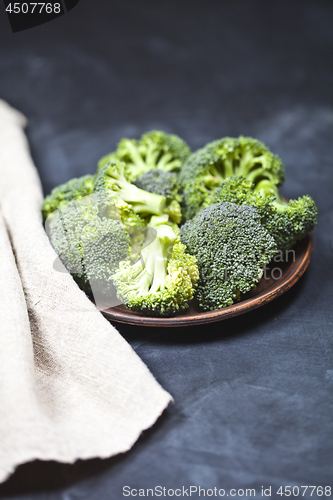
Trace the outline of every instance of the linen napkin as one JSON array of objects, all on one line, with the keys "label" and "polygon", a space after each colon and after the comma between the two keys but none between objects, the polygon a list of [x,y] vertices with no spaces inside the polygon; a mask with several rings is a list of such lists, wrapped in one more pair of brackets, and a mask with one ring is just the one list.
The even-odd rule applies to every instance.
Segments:
[{"label": "linen napkin", "polygon": [[173,398],[160,386],[142,361],[117,331],[97,310],[64,269],[60,272],[53,267],[57,257],[44,231],[40,211],[43,198],[39,177],[30,155],[27,140],[24,133],[25,118],[0,99],[0,208],[0,266],[0,481],[4,481],[17,465],[34,459],[53,460],[70,463],[80,458],[107,457],[129,450],[143,430],[151,427]]}]

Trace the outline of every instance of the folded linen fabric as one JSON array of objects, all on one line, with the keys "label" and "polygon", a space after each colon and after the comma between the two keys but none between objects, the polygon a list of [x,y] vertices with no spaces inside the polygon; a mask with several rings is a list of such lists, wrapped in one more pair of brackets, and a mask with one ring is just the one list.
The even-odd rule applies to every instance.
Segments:
[{"label": "folded linen fabric", "polygon": [[43,229],[40,211],[43,198],[39,177],[29,153],[29,148],[23,129],[25,122],[24,117],[0,99],[0,205],[3,215],[0,219],[0,480],[5,480],[17,465],[34,459],[53,460],[70,463],[80,458],[107,457],[129,450],[143,430],[151,427],[173,398],[159,385],[142,361],[112,325],[106,320],[78,287],[67,272],[58,272],[53,266],[57,257]]}]

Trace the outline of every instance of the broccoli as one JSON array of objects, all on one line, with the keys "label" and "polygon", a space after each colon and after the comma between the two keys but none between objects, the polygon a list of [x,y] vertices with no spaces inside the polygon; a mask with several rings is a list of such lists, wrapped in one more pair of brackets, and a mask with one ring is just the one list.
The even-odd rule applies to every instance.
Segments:
[{"label": "broccoli", "polygon": [[138,187],[147,191],[152,192],[164,196],[168,199],[177,199],[178,202],[182,199],[178,193],[179,188],[179,184],[177,180],[177,175],[173,172],[164,172],[158,169],[152,169],[138,177],[133,183]]},{"label": "broccoli", "polygon": [[102,217],[110,218],[121,221],[128,232],[132,226],[147,226],[147,221],[134,211],[132,206],[116,195],[113,191],[105,189],[97,192],[93,192],[87,199],[93,201],[97,207],[99,216]]},{"label": "broccoli", "polygon": [[223,180],[234,175],[242,175],[255,184],[265,179],[271,180],[272,184],[279,185],[284,181],[285,175],[284,167],[279,157],[275,155],[261,142],[254,138],[241,136],[237,138],[226,137],[210,143],[190,156],[181,170],[179,177],[183,199],[183,211],[184,221],[192,218],[202,207],[206,199],[216,187],[220,185]]},{"label": "broccoli", "polygon": [[[168,134],[162,131],[153,130],[142,135],[139,140],[124,138],[119,143],[115,154],[117,158],[125,162],[126,166],[125,172],[131,182],[144,173],[152,169],[158,169],[166,172],[177,171],[181,168],[184,162],[190,154],[190,150],[188,146],[181,138],[176,135]],[[103,163],[103,159],[99,162]]]},{"label": "broccoli", "polygon": [[185,247],[180,241],[179,237],[166,222],[168,218],[163,217],[152,217],[148,227],[152,230],[148,238],[146,244],[141,253],[141,258],[135,264],[131,264],[128,259],[120,263],[119,267],[112,277],[117,289],[119,299],[129,308],[147,315],[162,316],[169,316],[188,307],[189,301],[193,298],[194,292],[199,276],[195,258],[185,252]]},{"label": "broccoli", "polygon": [[91,194],[93,190],[94,180],[94,175],[86,175],[79,178],[74,178],[65,183],[54,188],[49,195],[45,197],[42,207],[44,222],[50,214],[56,210],[64,206],[69,202]]},{"label": "broccoli", "polygon": [[276,244],[274,239],[260,223],[260,217],[256,209],[251,206],[240,206],[233,203],[226,202],[224,203],[216,203],[204,208],[192,219],[186,222],[180,229],[181,242],[186,246],[188,252],[197,258],[200,277],[197,292],[199,307],[204,310],[214,310],[228,306],[239,300],[242,294],[246,293],[257,284],[263,275],[264,267],[276,253]]},{"label": "broccoli", "polygon": [[241,176],[234,176],[222,182],[222,183],[205,202],[205,206],[211,203],[226,202],[235,203],[239,205],[252,205],[257,211],[260,217],[261,223],[269,233],[275,239],[278,249],[282,251],[290,249],[297,241],[305,237],[308,232],[313,230],[316,225],[317,219],[317,208],[315,203],[311,197],[307,195],[287,202],[279,193],[278,188],[268,180],[260,181],[256,187],[253,183]]},{"label": "broccoli", "polygon": [[96,193],[106,191],[131,205],[134,212],[142,216],[152,215],[160,215],[163,213],[166,203],[166,198],[160,195],[148,192],[138,188],[127,180],[124,173],[125,165],[123,162],[118,161],[113,163],[107,163],[100,171],[96,177],[93,190]]},{"label": "broccoli", "polygon": [[[129,309],[153,316],[169,316],[186,309],[196,293],[201,310],[212,310],[222,308],[232,304],[257,285],[263,274],[265,266],[279,250],[287,250],[314,228],[317,221],[317,208],[312,198],[307,195],[288,202],[280,195],[278,187],[285,179],[284,167],[279,157],[275,155],[260,141],[251,137],[225,138],[214,141],[192,154],[186,143],[177,136],[153,129],[138,140],[124,138],[120,141],[116,150],[99,160],[96,174],[73,179],[57,187],[45,198],[42,209],[47,231],[52,244],[65,266],[82,289],[93,295],[97,304],[113,306],[116,295]],[[179,229],[182,218],[185,224]]]},{"label": "broccoli", "polygon": [[143,218],[138,214],[135,213],[131,205],[125,202],[120,198],[114,195],[114,193],[107,190],[105,190],[92,194],[90,197],[96,205],[99,217],[116,220],[120,221],[124,226],[130,238],[130,254],[132,259],[136,259],[139,251],[140,252],[146,236],[146,230],[147,220]]},{"label": "broccoli", "polygon": [[98,161],[97,168],[97,173],[107,164],[111,162],[112,163],[119,161],[119,159],[116,154],[115,151],[104,156]]},{"label": "broccoli", "polygon": [[47,219],[46,228],[50,241],[56,252],[67,269],[73,276],[87,291],[91,288],[94,292],[106,294],[111,293],[113,285],[111,280],[111,276],[118,266],[120,261],[129,258],[130,252],[130,242],[129,235],[121,221],[99,216],[99,208],[93,195],[82,199],[72,201],[55,212]]},{"label": "broccoli", "polygon": [[164,172],[158,169],[153,169],[143,174],[134,181],[134,184],[141,189],[164,196],[167,201],[164,212],[168,214],[173,221],[178,224],[180,223],[182,218],[180,202],[182,197],[178,194],[179,186],[176,173],[172,172]]}]

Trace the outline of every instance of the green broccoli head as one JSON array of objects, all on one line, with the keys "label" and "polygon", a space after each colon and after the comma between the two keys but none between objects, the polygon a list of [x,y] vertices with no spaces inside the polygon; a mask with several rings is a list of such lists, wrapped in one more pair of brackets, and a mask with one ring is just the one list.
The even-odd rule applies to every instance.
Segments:
[{"label": "green broccoli head", "polygon": [[93,189],[96,193],[106,191],[119,198],[129,204],[130,204],[134,212],[144,217],[151,214],[160,215],[163,213],[166,203],[166,198],[160,195],[148,192],[140,189],[126,179],[125,172],[125,163],[118,161],[113,163],[107,163],[100,171],[96,177]]},{"label": "green broccoli head", "polygon": [[152,169],[158,169],[166,172],[177,171],[181,168],[184,162],[190,154],[190,150],[188,146],[180,137],[157,130],[153,130],[142,135],[139,140],[125,138],[120,141],[115,153],[117,158],[125,162],[127,168],[126,173],[131,181],[135,180],[136,178]]},{"label": "green broccoli head", "polygon": [[260,217],[261,223],[269,233],[275,239],[278,249],[282,251],[290,249],[296,242],[304,238],[308,232],[312,231],[316,225],[317,221],[317,208],[313,199],[307,195],[288,202],[280,195],[277,187],[270,181],[266,180],[260,181],[256,187],[253,183],[241,176],[236,176],[225,180],[206,200],[205,205],[207,206],[212,203],[225,202],[235,203],[239,205],[251,205],[256,209]]},{"label": "green broccoli head", "polygon": [[180,223],[182,218],[181,207],[180,205],[181,197],[178,192],[180,187],[177,178],[177,174],[173,172],[167,172],[157,169],[153,169],[143,174],[134,181],[134,184],[141,189],[166,197],[166,206],[164,210],[176,224]]},{"label": "green broccoli head", "polygon": [[276,239],[279,249],[284,250],[288,250],[298,241],[302,239],[310,232],[314,229],[317,224],[317,220],[318,212],[317,207],[313,199],[308,195],[303,196],[289,201],[288,204],[278,204],[275,199],[272,204],[276,211],[265,223],[265,226],[270,233]]},{"label": "green broccoli head", "polygon": [[146,237],[146,233],[147,219],[142,218],[139,214],[135,213],[131,205],[115,195],[113,191],[103,190],[94,193],[87,198],[97,205],[99,217],[120,221],[124,226],[130,238],[130,254],[132,259],[136,259],[138,254],[141,249]]},{"label": "green broccoli head", "polygon": [[111,277],[123,259],[128,257],[130,253],[130,243],[129,236],[121,222],[110,219],[104,219],[96,218],[93,224],[89,224],[85,230],[81,239],[81,246],[82,262],[84,266],[85,281],[89,283],[96,301],[96,293],[100,296],[104,295],[108,300],[108,296],[114,294],[114,287]]},{"label": "green broccoli head", "polygon": [[284,167],[279,157],[275,155],[261,142],[254,138],[241,136],[237,138],[226,137],[207,144],[204,148],[200,149],[190,156],[181,170],[179,178],[183,195],[183,213],[185,221],[191,218],[203,207],[205,201],[220,184],[225,179],[237,175],[241,175],[256,185],[262,180],[267,179],[274,185],[279,185],[284,181],[285,175]]},{"label": "green broccoli head", "polygon": [[112,285],[111,277],[121,261],[128,258],[130,254],[130,240],[129,235],[121,221],[105,217],[100,217],[98,204],[93,196],[69,202],[67,205],[54,212],[47,220],[46,228],[50,241],[56,252],[67,269],[74,277],[82,281],[96,291],[106,293],[110,292]]},{"label": "green broccoli head", "polygon": [[196,257],[200,276],[197,292],[197,296],[200,308],[204,310],[213,310],[225,307],[239,300],[242,294],[246,293],[258,283],[262,276],[265,265],[269,262],[276,252],[276,244],[273,238],[261,224],[259,215],[254,207],[226,202],[224,203],[216,203],[204,208],[192,219],[188,221],[181,227],[180,234],[181,241],[186,247],[188,252]]},{"label": "green broccoli head", "polygon": [[116,154],[115,151],[104,156],[98,161],[97,168],[97,174],[106,164],[110,163],[113,163],[119,161],[119,159]]},{"label": "green broccoli head", "polygon": [[150,234],[145,246],[141,252],[141,258],[133,265],[127,260],[122,262],[112,278],[116,286],[120,300],[129,308],[147,315],[160,316],[169,316],[188,307],[189,302],[193,297],[196,284],[199,276],[195,258],[185,252],[185,247],[180,241],[179,237],[168,224],[163,223],[163,218],[151,218],[150,228],[154,230]]},{"label": "green broccoli head", "polygon": [[42,210],[44,222],[50,214],[56,210],[64,206],[71,201],[79,199],[92,193],[95,176],[91,175],[86,175],[79,178],[74,178],[65,183],[54,188],[49,195],[45,197],[42,207]]},{"label": "green broccoli head", "polygon": [[177,178],[177,174],[173,172],[165,172],[161,170],[157,169],[153,169],[143,174],[134,181],[134,184],[141,189],[161,195],[169,199],[176,199],[180,202],[180,196],[178,193],[180,187]]}]

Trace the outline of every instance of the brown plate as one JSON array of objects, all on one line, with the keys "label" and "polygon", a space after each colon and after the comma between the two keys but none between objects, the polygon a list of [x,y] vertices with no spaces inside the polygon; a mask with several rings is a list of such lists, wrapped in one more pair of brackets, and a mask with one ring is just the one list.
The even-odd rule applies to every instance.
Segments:
[{"label": "brown plate", "polygon": [[260,307],[281,295],[292,287],[301,277],[309,265],[313,246],[310,232],[306,238],[296,244],[293,248],[287,255],[283,256],[283,261],[272,262],[267,268],[265,274],[259,283],[257,287],[253,289],[243,297],[242,301],[236,304],[217,310],[205,312],[200,311],[194,300],[187,311],[174,316],[165,318],[157,317],[149,317],[132,311],[121,305],[101,312],[108,320],[116,322],[134,325],[160,327],[177,327],[216,322],[245,313],[253,309]]}]

